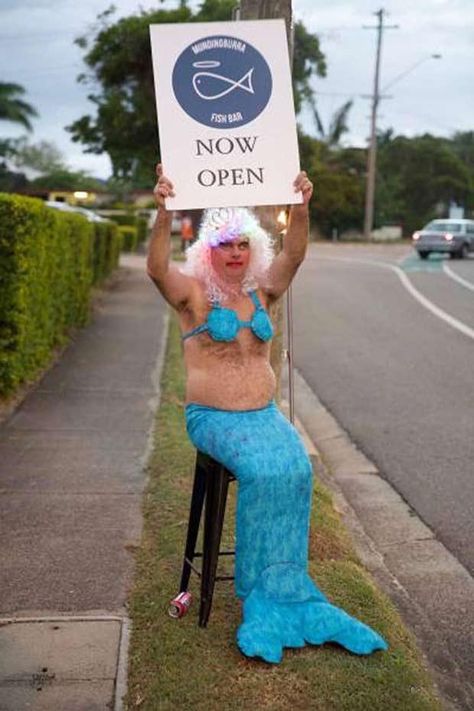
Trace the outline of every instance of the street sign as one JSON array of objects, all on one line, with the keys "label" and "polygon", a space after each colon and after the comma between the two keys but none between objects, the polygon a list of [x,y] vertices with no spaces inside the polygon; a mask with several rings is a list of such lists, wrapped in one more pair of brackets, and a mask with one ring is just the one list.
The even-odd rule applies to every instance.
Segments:
[{"label": "street sign", "polygon": [[283,20],[261,20],[214,23],[187,23],[151,25],[150,30],[162,163],[166,174],[175,184],[176,197],[166,199],[167,209],[175,210],[196,208],[301,203],[301,193],[295,194],[292,183],[300,170],[294,109],[285,25]]}]

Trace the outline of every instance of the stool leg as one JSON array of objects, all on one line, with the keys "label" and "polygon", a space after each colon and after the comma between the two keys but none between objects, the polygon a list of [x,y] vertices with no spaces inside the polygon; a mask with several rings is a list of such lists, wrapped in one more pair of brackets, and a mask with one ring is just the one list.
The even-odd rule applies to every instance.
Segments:
[{"label": "stool leg", "polygon": [[191,571],[191,567],[188,561],[192,562],[195,554],[196,544],[206,491],[206,470],[201,460],[200,453],[197,453],[196,459],[195,472],[191,502],[185,549],[181,579],[179,590],[180,592],[187,591]]},{"label": "stool leg", "polygon": [[220,546],[228,488],[228,477],[225,468],[220,465],[214,469],[210,468],[207,473],[208,477],[206,491],[205,519],[201,591],[199,618],[199,627],[206,627],[209,617],[212,603]]}]

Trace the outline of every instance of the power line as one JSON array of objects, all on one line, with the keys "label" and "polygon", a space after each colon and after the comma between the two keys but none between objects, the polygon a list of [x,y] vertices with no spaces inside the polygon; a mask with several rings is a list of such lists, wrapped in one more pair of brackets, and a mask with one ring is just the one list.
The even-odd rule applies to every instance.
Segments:
[{"label": "power line", "polygon": [[382,89],[383,92],[413,71],[416,68],[426,61],[433,58],[435,59],[439,59],[443,56],[437,52],[432,54],[424,57],[395,77]]}]

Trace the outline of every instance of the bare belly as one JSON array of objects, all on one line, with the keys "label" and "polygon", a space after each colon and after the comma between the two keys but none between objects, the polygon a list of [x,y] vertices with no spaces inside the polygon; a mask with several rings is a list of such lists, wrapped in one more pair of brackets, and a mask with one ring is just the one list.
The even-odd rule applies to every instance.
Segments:
[{"label": "bare belly", "polygon": [[209,361],[199,366],[192,364],[187,364],[186,403],[197,403],[216,408],[230,410],[240,410],[255,409],[266,406],[275,395],[275,376],[267,357],[255,357],[247,359],[245,363],[233,363],[230,368],[228,362],[213,361],[211,368]]}]

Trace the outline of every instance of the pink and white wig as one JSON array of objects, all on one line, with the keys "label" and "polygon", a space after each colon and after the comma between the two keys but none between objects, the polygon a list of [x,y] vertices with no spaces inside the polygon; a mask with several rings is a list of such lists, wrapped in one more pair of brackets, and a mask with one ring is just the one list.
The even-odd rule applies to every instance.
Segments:
[{"label": "pink and white wig", "polygon": [[186,263],[182,269],[183,273],[193,276],[204,283],[209,299],[219,301],[224,299],[229,290],[228,285],[224,284],[213,269],[211,261],[211,251],[223,242],[227,242],[244,237],[248,238],[250,245],[250,254],[249,265],[241,285],[241,290],[246,293],[266,283],[266,276],[274,255],[272,238],[260,225],[257,218],[249,209],[240,207],[236,208],[213,208],[205,210],[198,234],[198,238],[186,251]]}]

